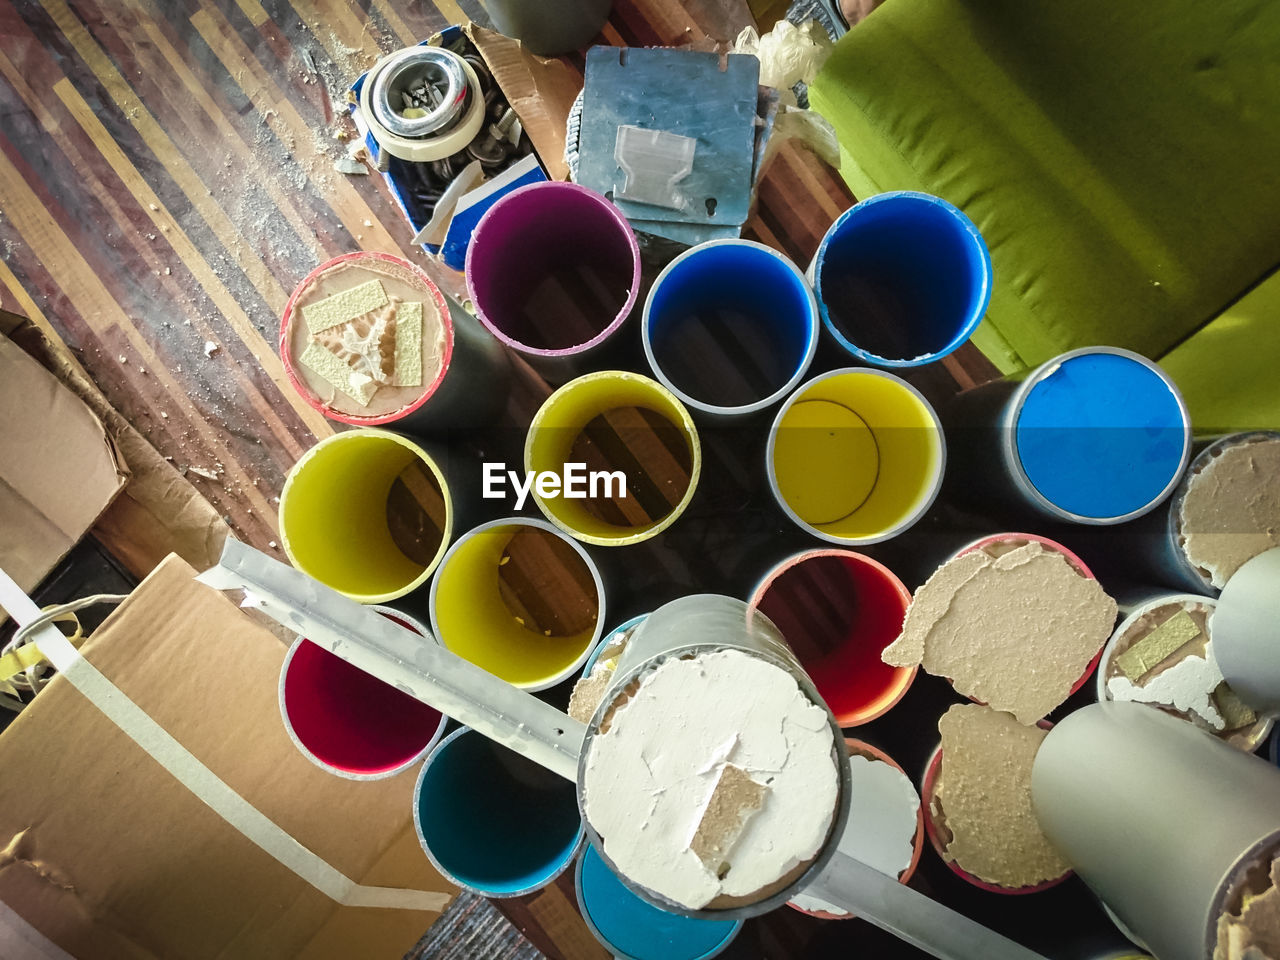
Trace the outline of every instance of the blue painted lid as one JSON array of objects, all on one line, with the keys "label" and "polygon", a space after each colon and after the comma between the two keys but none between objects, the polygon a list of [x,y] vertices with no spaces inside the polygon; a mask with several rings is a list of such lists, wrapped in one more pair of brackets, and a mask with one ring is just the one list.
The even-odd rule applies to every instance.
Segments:
[{"label": "blue painted lid", "polygon": [[1190,447],[1190,431],[1185,409],[1175,387],[1158,368],[1134,354],[1107,348],[1095,348],[1064,355],[1035,373],[1015,415],[1016,454],[1027,479],[1052,507],[1091,520],[1111,520],[1139,514],[1159,502],[1172,488],[1184,468]]},{"label": "blue painted lid", "polygon": [[625,886],[605,863],[593,846],[587,845],[578,868],[578,893],[584,916],[601,941],[622,960],[706,960],[728,945],[742,926],[742,921],[712,920],[686,917],[654,907]]}]

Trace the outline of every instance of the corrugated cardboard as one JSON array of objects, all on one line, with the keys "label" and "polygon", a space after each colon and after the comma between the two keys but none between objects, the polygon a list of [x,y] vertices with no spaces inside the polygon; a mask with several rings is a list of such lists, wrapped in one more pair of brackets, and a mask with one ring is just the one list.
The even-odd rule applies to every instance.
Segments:
[{"label": "corrugated cardboard", "polygon": [[230,528],[215,508],[110,404],[65,345],[25,318],[0,310],[0,331],[48,370],[101,420],[108,437],[128,465],[129,478],[123,490],[99,517],[91,533],[139,579],[145,577],[171,552],[202,570],[216,563]]},{"label": "corrugated cardboard", "polygon": [[568,179],[568,167],[564,159],[567,122],[573,103],[583,86],[582,76],[561,60],[541,58],[527,51],[519,42],[470,22],[463,28],[484,59],[499,87],[518,117],[552,180]]},{"label": "corrugated cardboard", "polygon": [[0,334],[0,564],[25,590],[32,590],[78,542],[125,485],[129,472],[99,419],[70,391],[8,338]]},{"label": "corrugated cardboard", "polygon": [[[0,898],[48,939],[83,960],[285,960],[399,960],[437,916],[435,912],[340,906],[237,831],[114,725],[64,677],[58,675],[0,738]],[[82,647],[85,658],[226,784],[307,849],[359,884],[438,892],[441,909],[453,893],[419,849],[411,821],[412,773],[382,781],[354,782],[329,775],[301,756],[286,734],[277,707],[277,682],[286,649],[273,635],[253,622],[226,597],[192,581],[194,569],[170,556]]]}]

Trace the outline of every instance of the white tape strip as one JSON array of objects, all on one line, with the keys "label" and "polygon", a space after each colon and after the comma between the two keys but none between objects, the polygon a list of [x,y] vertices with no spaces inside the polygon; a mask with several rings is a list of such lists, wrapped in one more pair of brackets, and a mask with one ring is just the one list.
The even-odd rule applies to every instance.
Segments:
[{"label": "white tape strip", "polygon": [[[439,892],[364,886],[353,881],[302,845],[243,798],[185,748],[91,664],[50,624],[37,631],[34,638],[46,658],[90,701],[170,773],[226,821],[271,856],[332,899],[344,905],[439,912],[447,904],[450,895]],[[0,569],[0,605],[22,626],[39,615],[39,609],[4,571]]]}]

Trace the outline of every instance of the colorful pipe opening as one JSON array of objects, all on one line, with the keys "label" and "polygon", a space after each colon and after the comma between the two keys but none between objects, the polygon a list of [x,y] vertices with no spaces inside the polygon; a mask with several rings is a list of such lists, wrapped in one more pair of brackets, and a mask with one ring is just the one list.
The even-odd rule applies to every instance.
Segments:
[{"label": "colorful pipe opening", "polygon": [[907,382],[882,371],[848,368],[829,372],[807,382],[784,403],[771,428],[766,455],[769,480],[775,498],[791,520],[818,537],[841,545],[877,543],[905,530],[918,520],[932,503],[942,482],[946,448],[936,412],[919,392]]},{"label": "colorful pipe opening", "polygon": [[281,538],[287,555],[295,567],[341,593],[366,604],[391,601],[424,584],[443,555],[452,531],[453,513],[446,480],[433,459],[418,445],[387,431],[365,428],[339,433],[313,446],[289,472],[281,496],[279,515]]},{"label": "colorful pipe opening", "polygon": [[1004,427],[1005,455],[1013,479],[1030,504],[1057,519],[1096,524],[1118,523],[1142,515],[1160,503],[1174,489],[1189,459],[1191,443],[1190,418],[1175,384],[1154,364],[1137,354],[1111,347],[1090,347],[1061,355],[1033,372],[1009,401]]},{"label": "colorful pipe opening", "polygon": [[435,635],[446,648],[518,687],[535,690],[547,689],[579,670],[601,636],[604,611],[604,592],[599,572],[588,553],[545,521],[517,518],[488,522],[463,536],[446,554],[431,587],[430,614]]},{"label": "colorful pipe opening", "polygon": [[916,192],[890,192],[857,203],[834,222],[823,239],[810,269],[823,321],[837,342],[853,356],[870,364],[892,367],[919,366],[945,357],[967,341],[983,318],[991,293],[991,263],[986,244],[976,227],[960,210],[938,197]]},{"label": "colorful pipe opening", "polygon": [[443,293],[420,268],[405,259],[385,253],[364,251],[333,258],[310,272],[294,290],[283,313],[279,345],[281,359],[290,382],[307,404],[333,420],[358,426],[376,426],[398,422],[419,410],[440,390],[454,359],[455,327]]},{"label": "colorful pipe opening", "polygon": [[[292,646],[283,665],[279,689],[280,710],[290,736],[304,754],[329,772],[355,779],[374,779],[399,773],[423,758],[441,736],[447,720],[440,712],[345,661],[309,640],[300,637]],[[391,608],[377,607],[380,614],[423,637],[424,644],[433,642],[423,625]]]},{"label": "colorful pipe opening", "polygon": [[563,475],[565,463],[583,463],[588,474],[620,475],[616,478],[598,477],[582,499],[542,495],[535,486],[533,496],[539,508],[550,521],[578,540],[608,547],[640,542],[661,533],[681,515],[693,497],[701,470],[701,445],[693,422],[685,406],[663,386],[643,376],[621,371],[604,371],[580,377],[562,386],[546,400],[532,420],[525,446],[525,470]]},{"label": "colorful pipe opening", "polygon": [[621,960],[708,960],[723,951],[734,939],[742,927],[742,920],[714,920],[689,917],[663,910],[651,904],[629,889],[609,868],[592,845],[587,844],[576,868],[576,885],[580,911],[590,930],[613,955]]},{"label": "colorful pipe opening", "polygon": [[555,879],[571,863],[583,837],[574,784],[468,728],[461,728],[444,739],[425,762],[415,789],[414,822],[422,847],[439,871],[458,885],[487,897],[507,897],[530,893]]},{"label": "colorful pipe opening", "polygon": [[915,676],[916,669],[894,667],[882,662],[881,652],[898,637],[912,595],[891,571],[866,555],[844,550],[814,550],[788,558],[772,570],[755,590],[750,603],[776,624],[843,729],[879,718],[903,697]]},{"label": "colorful pipe opening", "polygon": [[657,378],[690,406],[710,413],[731,414],[752,412],[771,405],[796,386],[809,367],[818,343],[818,318],[816,301],[806,279],[791,261],[763,244],[744,240],[717,240],[691,248],[676,258],[661,273],[648,294],[643,317],[643,340],[646,357]]},{"label": "colorful pipe opening", "polygon": [[561,357],[581,353],[604,342],[622,325],[636,301],[640,279],[639,247],[627,218],[601,195],[572,183],[544,182],[520,188],[497,201],[480,220],[468,245],[465,271],[468,292],[478,318],[501,341],[523,353],[539,357]]},{"label": "colorful pipe opening", "polygon": [[[913,784],[899,763],[883,751],[862,740],[846,738],[850,766],[854,807],[838,844],[839,851],[907,884],[915,873],[923,850],[925,832],[923,806]],[[794,909],[824,919],[849,919],[855,916],[813,895],[802,892],[787,903]]]}]

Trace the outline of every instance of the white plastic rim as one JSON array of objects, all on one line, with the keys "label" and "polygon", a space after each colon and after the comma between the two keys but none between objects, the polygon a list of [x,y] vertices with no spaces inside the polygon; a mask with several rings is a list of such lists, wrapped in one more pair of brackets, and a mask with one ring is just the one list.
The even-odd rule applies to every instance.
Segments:
[{"label": "white plastic rim", "polygon": [[[889,540],[913,526],[933,505],[941,489],[946,470],[947,455],[945,434],[936,410],[920,391],[907,381],[887,371],[868,367],[855,367],[832,370],[806,381],[783,403],[771,425],[765,451],[766,467],[770,490],[775,502],[791,521],[799,527],[819,539],[842,547],[865,546]],[[927,492],[918,501],[910,513],[891,528],[869,537],[840,537],[825,532],[799,517],[786,501],[778,487],[774,464],[774,456],[777,432],[784,417],[794,404],[800,400],[809,387],[824,380],[850,373],[880,377],[895,382],[916,397],[928,413],[937,436],[939,447],[939,458],[935,475],[930,479]]]},{"label": "white plastic rim", "polygon": [[[372,781],[390,778],[421,762],[438,745],[450,718],[442,712],[436,730],[422,749],[416,754],[393,768],[376,773],[366,774],[356,773],[332,766],[319,758],[305,745],[297,734],[287,711],[285,699],[285,680],[290,664],[301,645],[307,638],[299,636],[291,644],[282,664],[277,685],[278,706],[285,730],[299,752],[318,767],[330,774],[354,781]],[[376,604],[371,607],[382,614],[405,623],[427,643],[436,642],[431,632],[417,619],[392,607]]]},{"label": "white plastic rim", "polygon": [[[658,381],[688,406],[706,413],[725,416],[745,415],[767,408],[792,391],[807,373],[817,349],[820,332],[820,322],[817,302],[809,279],[789,258],[762,243],[744,239],[726,238],[701,243],[682,252],[665,267],[654,281],[645,300],[642,317],[642,344],[648,365]],[[733,246],[754,250],[773,258],[786,270],[791,273],[795,282],[806,294],[808,307],[807,315],[806,346],[795,371],[785,383],[767,396],[747,404],[732,406],[716,405],[693,397],[674,384],[659,364],[654,354],[651,335],[651,310],[655,294],[669,275],[687,260],[700,256],[707,249],[721,246]]]},{"label": "white plastic rim", "polygon": [[[501,527],[526,527],[545,531],[570,546],[585,565],[591,576],[597,598],[597,614],[593,637],[579,657],[569,666],[545,681],[531,684],[512,683],[512,685],[532,693],[550,689],[579,672],[598,649],[604,629],[606,602],[604,584],[597,565],[580,543],[546,520],[523,516],[512,516],[487,522],[475,527],[459,538],[450,546],[437,567],[437,574],[443,572],[456,552],[477,535]],[[437,612],[437,597],[441,576],[437,575],[432,579],[429,596],[429,612],[432,628],[431,634],[441,646],[451,649],[440,628]]]},{"label": "white plastic rim", "polygon": [[[1167,499],[1181,482],[1191,458],[1191,420],[1185,401],[1176,385],[1166,372],[1150,359],[1123,348],[1104,346],[1092,346],[1072,350],[1055,357],[1031,371],[1009,398],[999,419],[1001,459],[1016,488],[1042,513],[1054,519],[1095,526],[1115,525],[1138,518],[1154,509]],[[1183,450],[1179,466],[1163,489],[1144,506],[1122,515],[1100,518],[1083,516],[1065,509],[1048,500],[1033,483],[1024,468],[1017,450],[1016,429],[1023,405],[1030,392],[1041,380],[1055,372],[1060,364],[1075,357],[1089,354],[1108,354],[1123,357],[1148,368],[1162,380],[1176,402],[1183,422]]]},{"label": "white plastic rim", "polygon": [[1200,604],[1208,607],[1211,617],[1216,605],[1216,600],[1206,596],[1184,593],[1171,593],[1157,596],[1136,606],[1114,631],[1104,646],[1095,674],[1095,685],[1096,695],[1099,702],[1113,700],[1107,688],[1107,673],[1116,645],[1137,620],[1150,611],[1166,605],[1179,604],[1183,609],[1192,604]]}]

